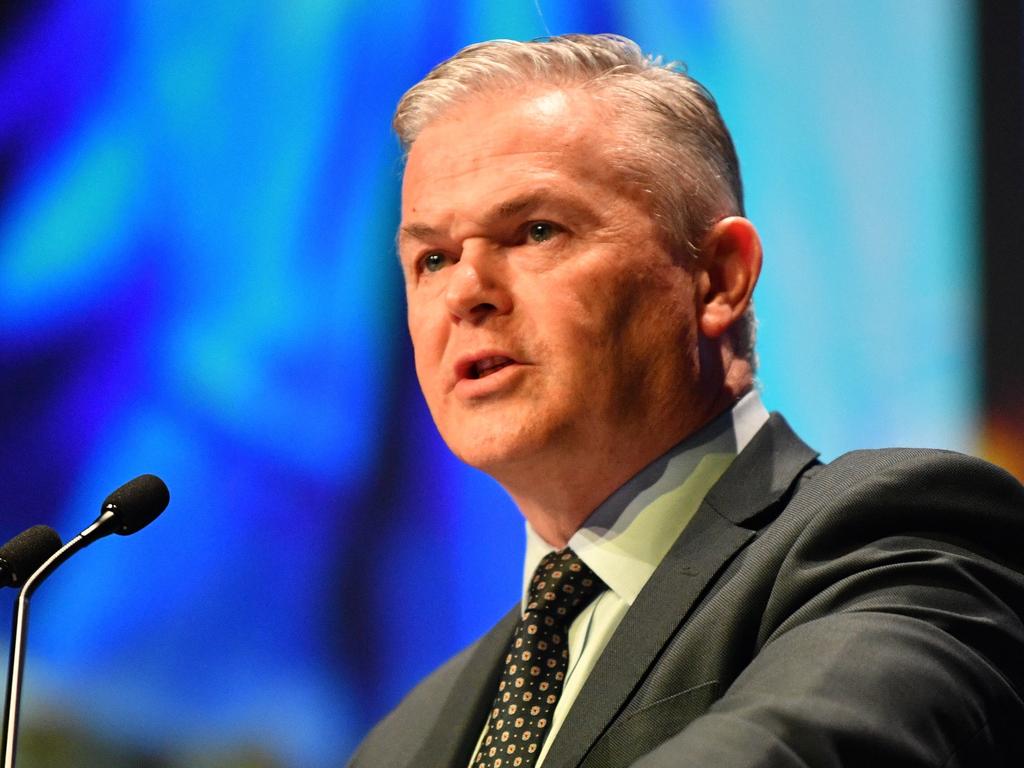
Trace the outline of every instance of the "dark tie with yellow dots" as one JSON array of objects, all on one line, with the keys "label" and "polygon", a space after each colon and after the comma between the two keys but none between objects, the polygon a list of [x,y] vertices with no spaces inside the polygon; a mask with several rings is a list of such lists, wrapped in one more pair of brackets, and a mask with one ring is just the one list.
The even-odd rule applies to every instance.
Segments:
[{"label": "dark tie with yellow dots", "polygon": [[535,765],[562,689],[569,662],[568,629],[573,620],[606,586],[570,548],[559,552],[551,552],[542,560],[532,579],[526,610],[517,624],[505,663],[505,669],[489,716],[486,734],[473,763],[473,768],[529,768]]}]

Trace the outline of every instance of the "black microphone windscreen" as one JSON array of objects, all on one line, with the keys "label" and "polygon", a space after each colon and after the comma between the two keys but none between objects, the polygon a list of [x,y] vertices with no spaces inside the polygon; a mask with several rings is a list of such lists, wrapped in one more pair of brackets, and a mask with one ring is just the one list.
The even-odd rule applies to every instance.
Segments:
[{"label": "black microphone windscreen", "polygon": [[103,503],[102,511],[109,511],[113,513],[116,524],[115,532],[121,535],[132,534],[152,522],[169,504],[169,491],[165,483],[153,474],[143,474],[128,482],[110,494]]},{"label": "black microphone windscreen", "polygon": [[45,525],[36,525],[24,531],[11,539],[0,548],[0,559],[7,565],[3,577],[6,585],[18,585],[30,576],[63,545],[55,529]]}]

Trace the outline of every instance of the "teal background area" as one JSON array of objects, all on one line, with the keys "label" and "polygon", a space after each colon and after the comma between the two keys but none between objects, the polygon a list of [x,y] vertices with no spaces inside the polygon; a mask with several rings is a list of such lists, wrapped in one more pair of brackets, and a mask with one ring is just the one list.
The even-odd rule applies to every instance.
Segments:
[{"label": "teal background area", "polygon": [[828,458],[852,448],[904,444],[974,449],[978,417],[978,273],[973,25],[969,4],[948,0],[739,2],[627,0],[464,2],[51,2],[3,11],[0,38],[0,478],[3,539],[36,522],[49,522],[67,539],[90,522],[106,493],[142,471],[160,474],[171,488],[172,505],[160,519],[130,539],[103,540],[59,571],[34,598],[20,766],[46,765],[45,750],[68,743],[85,766],[98,754],[110,765],[327,766],[341,763],[369,727],[423,674],[484,631],[517,598],[523,524],[500,487],[454,460],[435,433],[414,380],[394,247],[402,158],[388,123],[395,101],[432,66],[468,43],[492,37],[528,38],[571,31],[620,32],[668,59],[681,59],[715,93],[741,153],[749,213],[765,239],[766,267],[757,295],[762,396]]}]

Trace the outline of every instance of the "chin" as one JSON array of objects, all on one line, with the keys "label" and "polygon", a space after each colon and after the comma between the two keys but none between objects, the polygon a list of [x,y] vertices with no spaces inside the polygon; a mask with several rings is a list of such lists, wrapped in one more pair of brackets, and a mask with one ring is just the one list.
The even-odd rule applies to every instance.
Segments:
[{"label": "chin", "polygon": [[551,441],[549,430],[538,429],[535,425],[527,426],[522,422],[500,425],[491,423],[482,429],[474,429],[464,421],[458,435],[442,435],[451,449],[463,462],[496,478],[505,470],[539,458]]}]

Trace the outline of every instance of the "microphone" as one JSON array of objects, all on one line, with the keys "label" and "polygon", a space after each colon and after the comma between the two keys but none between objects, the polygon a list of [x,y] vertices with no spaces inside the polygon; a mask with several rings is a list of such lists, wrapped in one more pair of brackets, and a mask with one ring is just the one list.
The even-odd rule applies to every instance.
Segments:
[{"label": "microphone", "polygon": [[36,525],[18,534],[0,547],[0,587],[19,586],[33,573],[54,553],[63,545],[55,529],[45,525]]},{"label": "microphone", "polygon": [[[99,527],[94,539],[113,533],[121,535],[129,535],[138,531],[150,523],[163,512],[169,502],[169,491],[166,485],[160,478],[150,474],[142,474],[110,493],[101,506],[101,513],[93,525]],[[87,529],[80,535],[84,535],[91,529]]]},{"label": "microphone", "polygon": [[2,763],[3,768],[14,768],[17,730],[27,634],[29,601],[36,588],[55,570],[77,552],[99,539],[111,534],[130,535],[151,523],[169,504],[169,492],[162,479],[150,474],[144,474],[128,482],[109,495],[102,504],[100,514],[96,520],[70,541],[47,558],[23,583],[15,605],[9,656],[9,667],[5,702]]}]

